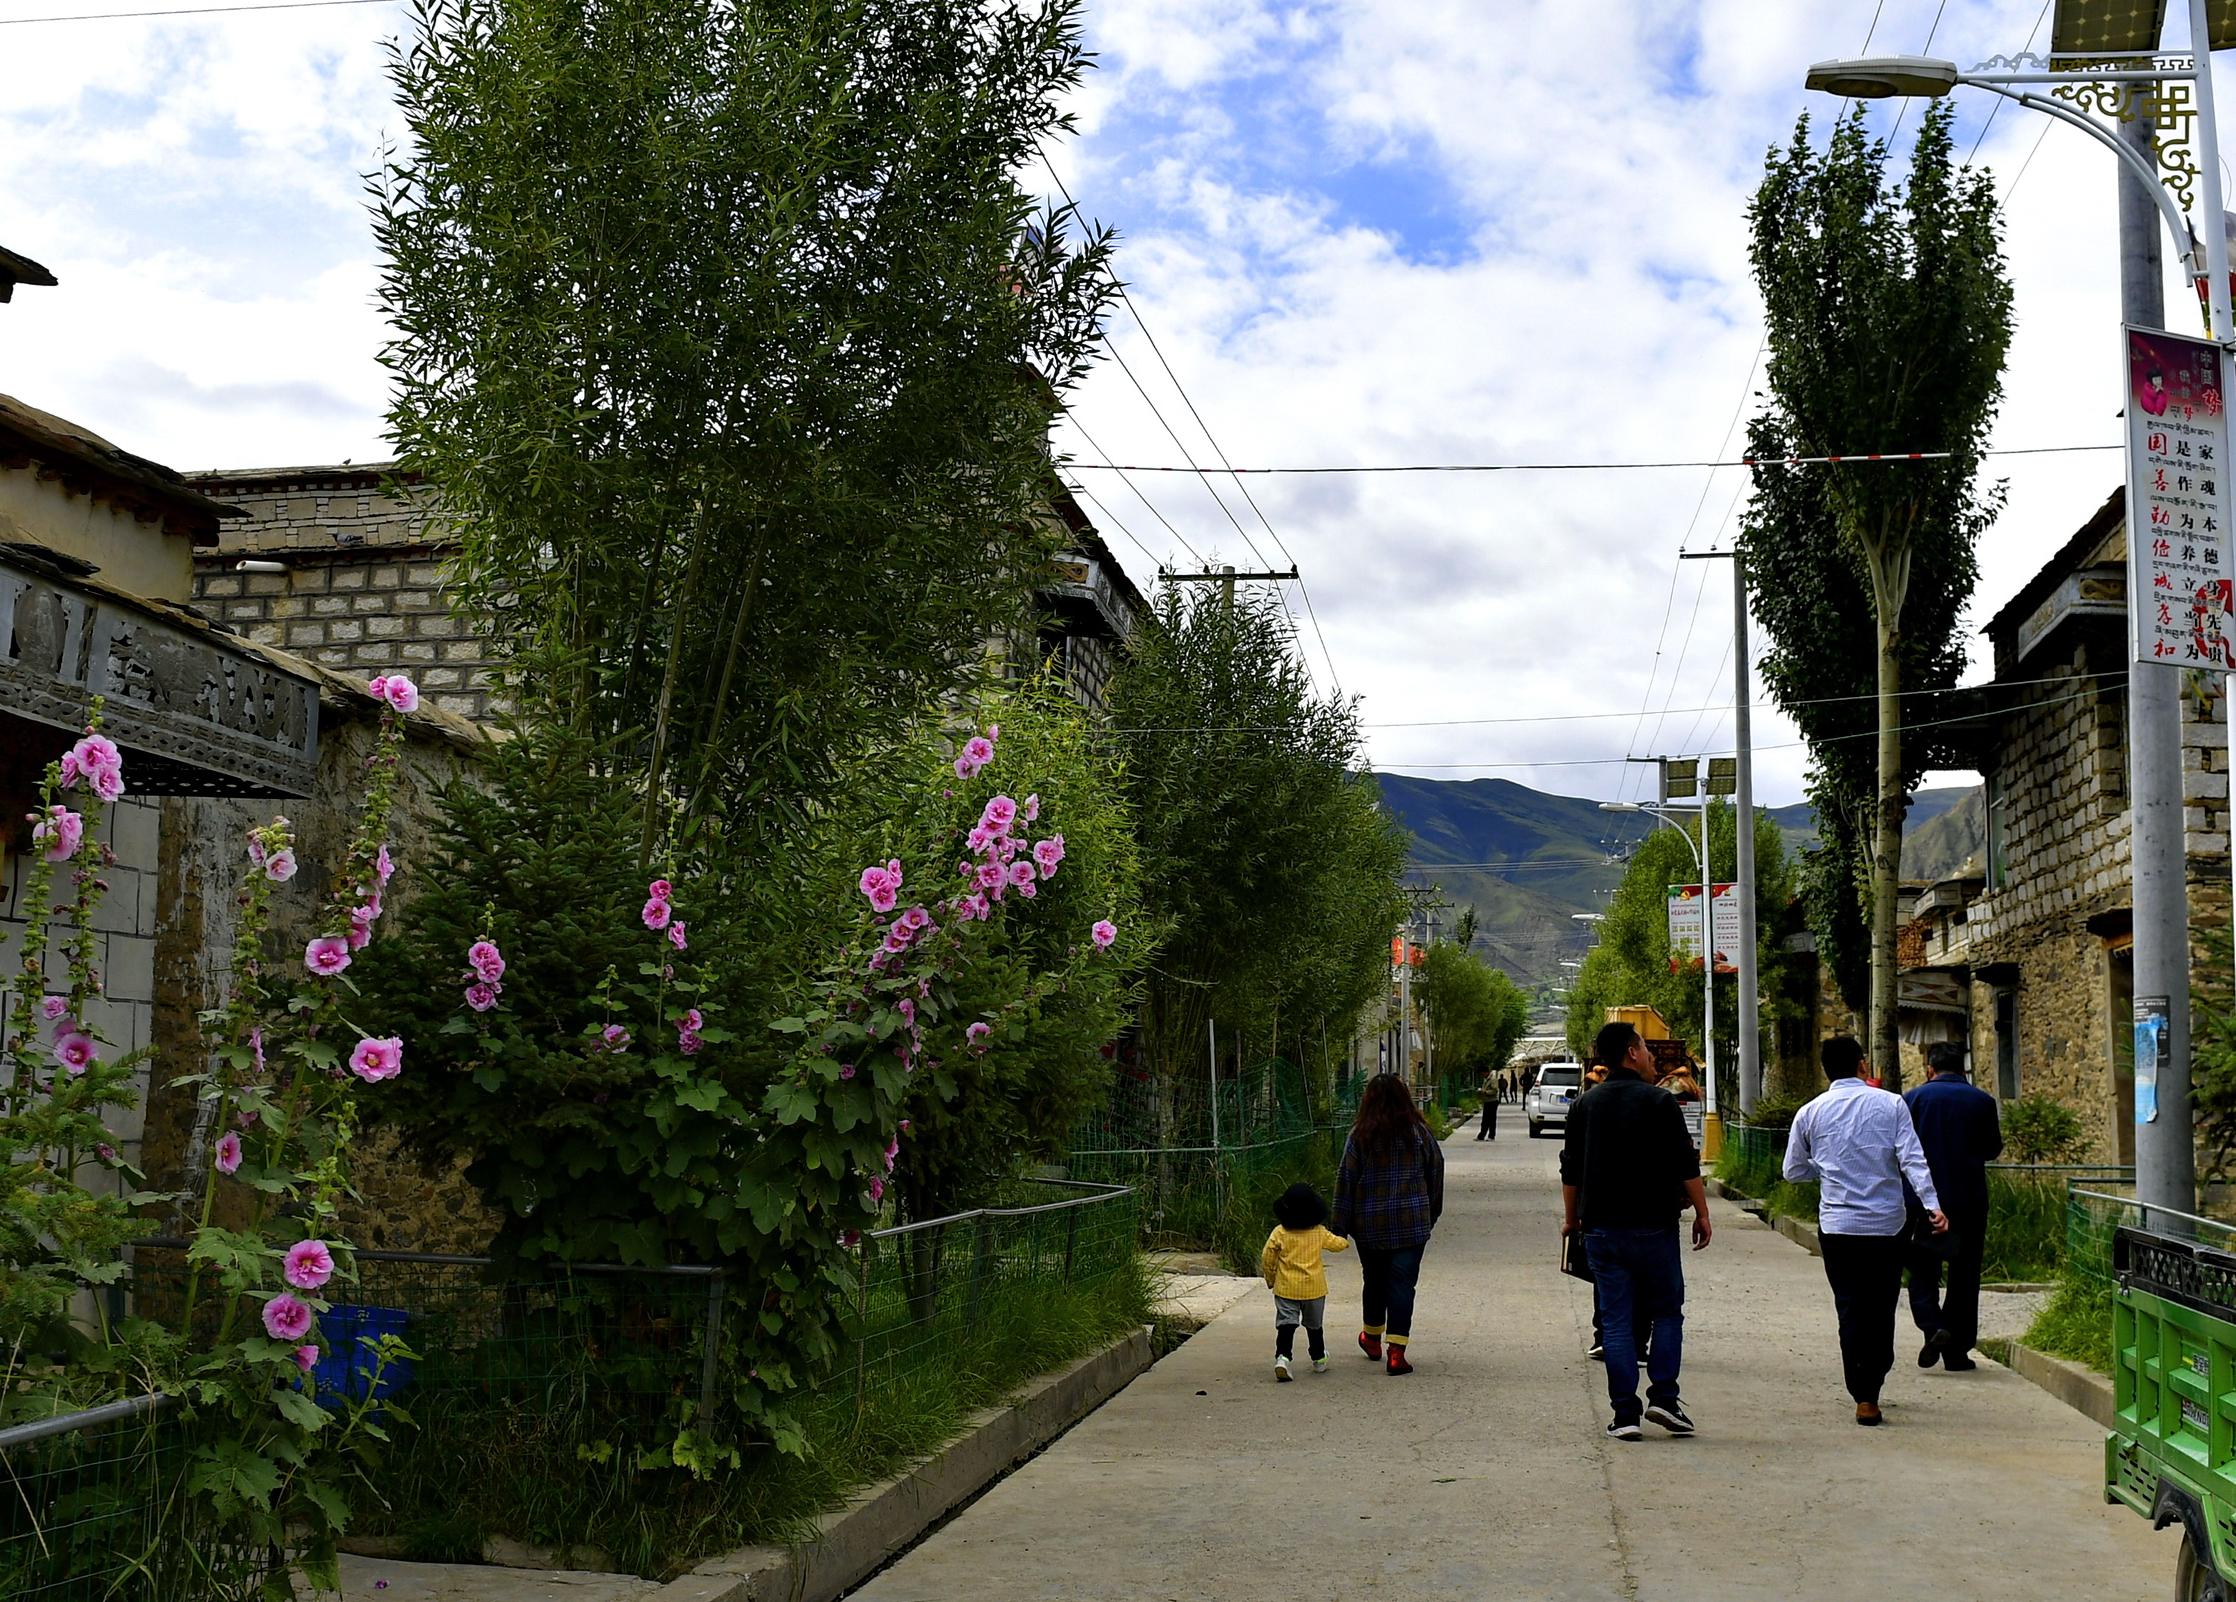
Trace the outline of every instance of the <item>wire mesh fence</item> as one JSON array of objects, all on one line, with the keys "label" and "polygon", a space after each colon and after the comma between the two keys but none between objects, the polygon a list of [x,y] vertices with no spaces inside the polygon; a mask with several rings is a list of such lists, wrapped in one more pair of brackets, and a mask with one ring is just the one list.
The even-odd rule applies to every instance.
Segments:
[{"label": "wire mesh fence", "polygon": [[185,1489],[197,1428],[170,1396],[154,1393],[0,1430],[0,1596],[14,1602],[242,1602],[255,1595],[279,1562],[277,1554],[227,1543],[221,1530],[196,1517]]},{"label": "wire mesh fence", "polygon": [[1138,1195],[1142,1233],[1149,1244],[1163,1246],[1223,1246],[1262,1211],[1269,1185],[1320,1177],[1327,1125],[1348,1123],[1356,1102],[1356,1080],[1347,1108],[1341,1094],[1316,1093],[1310,1074],[1298,1065],[1276,1059],[1220,1075],[1171,1082],[1141,1070],[1120,1075],[1104,1105],[1074,1127],[1067,1156],[1067,1171],[1077,1179],[1129,1186]]},{"label": "wire mesh fence", "polygon": [[[413,1557],[475,1560],[497,1535],[659,1577],[750,1541],[792,1538],[852,1488],[945,1441],[977,1406],[1147,1320],[1150,1299],[1139,1256],[1136,1199],[1125,1187],[1025,1179],[996,1189],[993,1206],[874,1231],[853,1253],[840,1354],[826,1365],[797,1365],[786,1452],[725,1422],[724,1405],[751,1362],[741,1338],[766,1312],[756,1287],[710,1266],[500,1265],[489,1258],[379,1251],[354,1253],[354,1278],[319,1319],[320,1362],[304,1383],[319,1400],[374,1400],[391,1441],[379,1471],[380,1496],[356,1508],[356,1533],[402,1537]],[[136,1313],[176,1321],[183,1308],[185,1269],[181,1242],[147,1242],[135,1249],[131,1284]],[[155,1485],[156,1465],[119,1461],[113,1479]],[[371,1343],[398,1335],[413,1356],[381,1365]],[[180,1588],[164,1594],[184,1602],[226,1602],[218,1592]],[[108,1594],[78,1588],[36,1602],[76,1602]]]}]

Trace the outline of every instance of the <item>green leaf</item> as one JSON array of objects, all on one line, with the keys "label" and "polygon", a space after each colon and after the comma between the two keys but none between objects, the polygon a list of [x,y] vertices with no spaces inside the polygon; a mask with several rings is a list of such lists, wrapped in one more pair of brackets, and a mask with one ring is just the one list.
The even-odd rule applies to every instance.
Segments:
[{"label": "green leaf", "polygon": [[283,1481],[279,1466],[238,1439],[228,1439],[197,1449],[188,1478],[189,1489],[209,1496],[222,1516],[230,1516],[244,1505],[269,1510],[271,1498]]},{"label": "green leaf", "polygon": [[307,1431],[315,1432],[324,1428],[329,1421],[328,1413],[308,1396],[293,1388],[280,1388],[271,1393],[274,1407],[288,1421]]}]

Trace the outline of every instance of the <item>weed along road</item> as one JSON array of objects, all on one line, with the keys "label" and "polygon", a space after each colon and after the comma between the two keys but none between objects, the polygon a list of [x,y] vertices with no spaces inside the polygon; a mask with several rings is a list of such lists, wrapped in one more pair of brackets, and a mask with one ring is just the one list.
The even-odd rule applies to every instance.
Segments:
[{"label": "weed along road", "polygon": [[1635,1599],[1651,1602],[1860,1602],[1941,1596],[2140,1602],[2165,1595],[2178,1538],[2101,1502],[2102,1430],[1992,1362],[1961,1376],[1916,1370],[1908,1337],[1886,1397],[1887,1428],[1859,1431],[1840,1381],[1830,1300],[1817,1259],[1721,1201],[1714,1244],[1686,1258],[1689,1294],[1683,1393],[1701,1434],[1611,1443],[1600,1367],[1587,1360],[1589,1289],[1555,1272],[1559,1206],[1554,1142],[1473,1142],[1471,1126],[1448,1144],[1448,1206],[1426,1259],[1415,1326],[1416,1374],[1390,1379],[1356,1351],[1357,1269],[1351,1254],[1330,1257],[1330,1373],[1275,1383],[1271,1297],[1251,1295],[856,1595],[866,1602],[1134,1602],[1358,1598]]}]

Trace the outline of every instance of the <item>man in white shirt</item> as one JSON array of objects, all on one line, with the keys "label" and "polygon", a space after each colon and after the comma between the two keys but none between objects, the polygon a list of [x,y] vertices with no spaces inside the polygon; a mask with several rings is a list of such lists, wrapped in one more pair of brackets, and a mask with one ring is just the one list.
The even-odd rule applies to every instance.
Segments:
[{"label": "man in white shirt", "polygon": [[1905,1256],[1905,1179],[1922,1203],[1937,1234],[1949,1228],[1908,1109],[1899,1096],[1863,1083],[1864,1052],[1852,1036],[1836,1036],[1824,1041],[1820,1056],[1830,1088],[1799,1111],[1790,1129],[1783,1170],[1787,1181],[1820,1181],[1819,1227],[1822,1261],[1834,1296],[1845,1377],[1858,1425],[1878,1426],[1880,1390],[1893,1365],[1895,1320]]}]

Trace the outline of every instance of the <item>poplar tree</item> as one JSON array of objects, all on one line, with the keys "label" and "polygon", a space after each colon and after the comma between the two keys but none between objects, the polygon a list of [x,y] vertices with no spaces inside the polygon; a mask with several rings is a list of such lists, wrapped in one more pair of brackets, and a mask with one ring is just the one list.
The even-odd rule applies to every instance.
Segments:
[{"label": "poplar tree", "polygon": [[[1763,457],[1935,453],[1928,459],[1759,468],[1741,542],[1753,604],[1771,642],[1764,678],[1813,744],[1815,800],[1837,864],[1857,844],[1868,852],[1869,1053],[1882,1074],[1899,1079],[1896,921],[1904,812],[1936,741],[1905,736],[1906,690],[1946,688],[1963,666],[1957,625],[1976,579],[1975,542],[2001,505],[2001,489],[1977,482],[2011,336],[2011,296],[1991,179],[1954,162],[1949,106],[1928,109],[1903,183],[1889,181],[1887,142],[1867,139],[1861,106],[1816,150],[1804,116],[1785,151],[1772,150],[1750,212],[1751,258],[1767,321],[1767,407],[1749,433],[1752,454]],[[1859,729],[1836,708],[1870,706],[1871,721]]]}]

